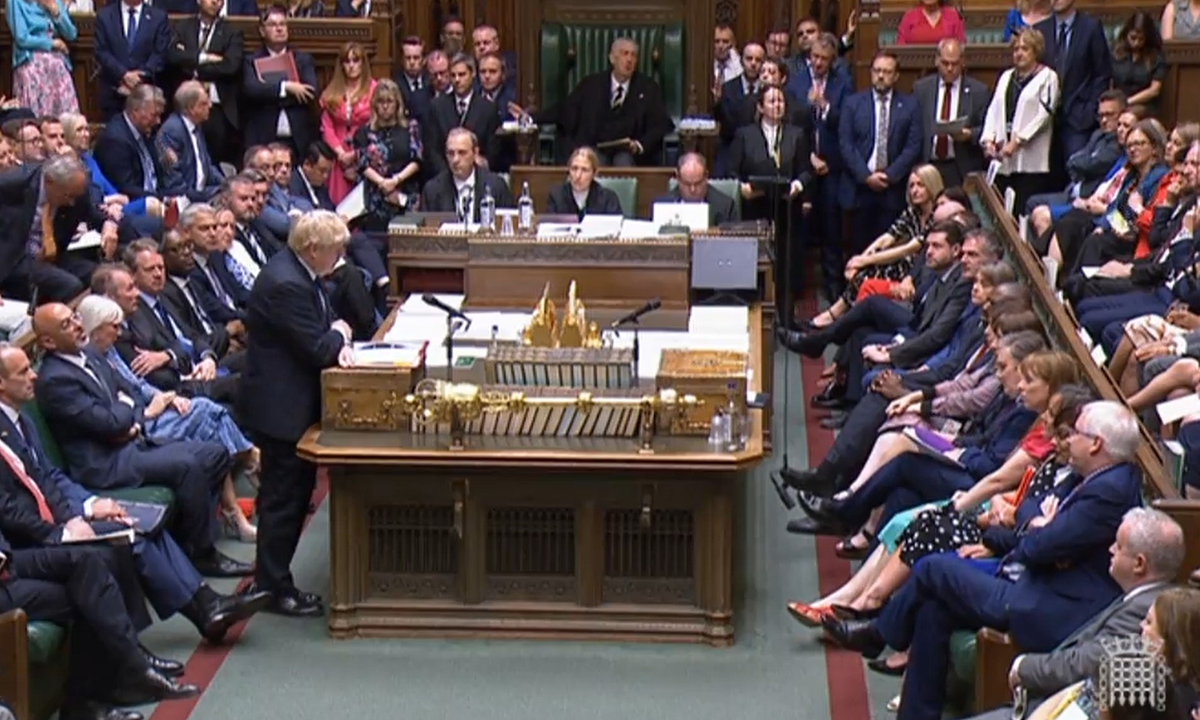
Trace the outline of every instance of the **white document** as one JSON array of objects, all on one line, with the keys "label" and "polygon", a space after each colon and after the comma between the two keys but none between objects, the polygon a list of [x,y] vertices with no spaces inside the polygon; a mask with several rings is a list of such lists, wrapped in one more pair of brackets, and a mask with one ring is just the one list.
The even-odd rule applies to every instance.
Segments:
[{"label": "white document", "polygon": [[569,237],[578,235],[581,231],[581,226],[576,223],[538,223],[537,238],[546,238]]},{"label": "white document", "polygon": [[953,120],[945,121],[939,121],[935,123],[934,133],[937,135],[959,135],[966,126],[969,120],[969,116],[962,116]]},{"label": "white document", "polygon": [[721,334],[744,335],[748,332],[749,308],[742,306],[694,306],[691,310],[688,323],[688,332],[698,334],[723,335]]},{"label": "white document", "polygon": [[1096,344],[1091,351],[1091,356],[1097,366],[1103,367],[1107,361],[1108,357],[1102,345]]},{"label": "white document", "polygon": [[379,367],[383,366],[406,367],[416,367],[420,365],[425,352],[426,345],[422,342],[400,343],[384,343],[369,342],[354,344],[354,367]]},{"label": "white document", "polygon": [[652,221],[656,228],[665,225],[680,225],[688,227],[691,231],[701,231],[709,229],[709,208],[708,203],[676,202],[667,203],[654,203],[652,210]]},{"label": "white document", "polygon": [[358,218],[366,213],[364,180],[351,190],[342,200],[338,205],[336,209],[337,214],[347,221]]},{"label": "white document", "polygon": [[1099,271],[1101,267],[1095,266],[1084,266],[1080,268],[1083,275],[1087,278],[1091,278],[1095,276]]},{"label": "white document", "polygon": [[1002,166],[1002,162],[999,160],[992,160],[989,164],[985,177],[988,184],[994,186],[996,178]]},{"label": "white document", "polygon": [[624,216],[620,215],[586,215],[580,224],[580,236],[587,238],[620,237],[621,228],[625,220]]},{"label": "white document", "polygon": [[640,220],[625,220],[622,225],[619,237],[622,239],[628,239],[632,240],[657,237],[658,233],[659,225],[652,221]]},{"label": "white document", "polygon": [[1170,424],[1184,417],[1200,414],[1200,393],[1190,395],[1160,403],[1155,407],[1163,425]]},{"label": "white document", "polygon": [[1014,212],[1016,199],[1015,190],[1011,187],[1005,189],[1004,194],[1004,200],[1006,212],[1011,216]]},{"label": "white document", "polygon": [[11,338],[23,334],[20,329],[30,323],[28,303],[10,299],[0,300],[0,330]]},{"label": "white document", "polygon": [[74,251],[100,247],[102,244],[102,238],[100,233],[93,230],[89,230],[76,237],[68,246],[67,251]]},{"label": "white document", "polygon": [[473,233],[479,231],[480,223],[446,222],[439,226],[438,231],[442,233],[447,233],[454,232],[458,233],[469,232]]}]

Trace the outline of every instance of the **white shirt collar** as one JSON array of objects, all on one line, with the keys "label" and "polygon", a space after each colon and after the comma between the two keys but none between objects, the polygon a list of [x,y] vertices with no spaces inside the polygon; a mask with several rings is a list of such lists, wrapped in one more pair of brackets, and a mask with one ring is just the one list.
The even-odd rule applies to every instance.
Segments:
[{"label": "white shirt collar", "polygon": [[467,92],[467,94],[460,97],[455,92],[454,95],[456,105],[460,104],[464,104],[469,107],[471,99],[473,94],[473,90]]},{"label": "white shirt collar", "polygon": [[135,5],[129,5],[125,3],[121,3],[121,12],[123,17],[127,18],[131,11],[139,15],[144,5],[144,4],[140,2]]},{"label": "white shirt collar", "polygon": [[181,113],[180,116],[189,134],[189,138],[194,137],[194,135],[197,125],[190,120],[187,116]]},{"label": "white shirt collar", "polygon": [[611,89],[614,93],[618,87],[621,87],[628,91],[628,87],[630,80],[626,80],[622,82],[617,79],[615,75],[610,75],[611,85]]},{"label": "white shirt collar", "polygon": [[174,283],[179,288],[183,289],[188,286],[188,277],[182,277],[172,274],[168,273],[168,277],[170,281]]},{"label": "white shirt collar", "polygon": [[318,275],[299,254],[295,254],[297,259],[308,274],[311,281],[312,280],[317,280]]},{"label": "white shirt collar", "polygon": [[19,411],[13,408],[6,403],[0,402],[0,408],[12,423],[15,427],[20,428],[19,419]]},{"label": "white shirt collar", "polygon": [[454,180],[456,189],[460,194],[464,187],[469,187],[474,188],[476,175],[474,170],[466,179],[461,181],[456,178]]},{"label": "white shirt collar", "polygon": [[59,352],[54,353],[59,357],[83,369],[87,370],[86,363],[86,359],[83,353],[81,352],[74,354],[70,354]]}]

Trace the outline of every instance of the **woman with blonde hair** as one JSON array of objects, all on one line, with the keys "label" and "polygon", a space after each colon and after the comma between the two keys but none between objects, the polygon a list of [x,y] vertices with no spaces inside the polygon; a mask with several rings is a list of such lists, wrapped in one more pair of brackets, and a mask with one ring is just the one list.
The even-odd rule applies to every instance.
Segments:
[{"label": "woman with blonde hair", "polygon": [[622,211],[618,197],[615,192],[594,181],[599,164],[599,157],[591,147],[583,146],[573,152],[568,161],[568,178],[561,185],[551,188],[548,199],[548,212],[552,214],[573,214],[581,221],[586,214],[602,214],[621,215]]},{"label": "woman with blonde hair", "polygon": [[331,201],[336,205],[346,196],[357,181],[358,159],[353,146],[353,139],[358,130],[371,118],[373,94],[378,82],[372,78],[364,49],[359,43],[350,42],[343,45],[339,52],[332,79],[320,97],[322,138],[337,153],[337,167],[330,175],[327,185]]},{"label": "woman with blonde hair", "polygon": [[93,156],[92,149],[93,135],[87,118],[77,113],[64,113],[59,118],[63,128],[64,144],[72,150],[89,168],[91,182],[103,199],[103,208],[110,217],[116,220],[125,215],[150,215],[156,217],[163,217],[163,204],[159,199],[149,196],[132,200],[119,192],[115,186],[106,178]]},{"label": "woman with blonde hair", "polygon": [[354,137],[352,146],[358,157],[358,170],[364,180],[367,215],[362,224],[370,230],[385,230],[392,217],[403,213],[410,204],[410,199],[418,190],[417,182],[423,159],[420,130],[415,120],[408,119],[400,89],[393,80],[385,79],[377,83],[372,101],[369,122],[359,128]]}]

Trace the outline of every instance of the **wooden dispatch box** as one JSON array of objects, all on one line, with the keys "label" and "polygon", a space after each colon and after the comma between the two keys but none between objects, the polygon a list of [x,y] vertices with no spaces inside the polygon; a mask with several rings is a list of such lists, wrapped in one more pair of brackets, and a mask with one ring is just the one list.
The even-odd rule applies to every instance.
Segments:
[{"label": "wooden dispatch box", "polygon": [[735,404],[741,413],[746,413],[747,374],[749,363],[749,353],[735,351],[664,349],[662,355],[656,381],[658,389],[674,389],[680,394],[691,394],[704,402],[672,418],[660,416],[659,431],[674,435],[707,435],[711,427],[711,419],[718,409],[725,408],[729,401],[731,384]]},{"label": "wooden dispatch box", "polygon": [[409,414],[404,411],[403,399],[425,375],[423,363],[417,367],[397,366],[330,368],[322,371],[322,429],[345,431],[397,431],[409,429]]}]

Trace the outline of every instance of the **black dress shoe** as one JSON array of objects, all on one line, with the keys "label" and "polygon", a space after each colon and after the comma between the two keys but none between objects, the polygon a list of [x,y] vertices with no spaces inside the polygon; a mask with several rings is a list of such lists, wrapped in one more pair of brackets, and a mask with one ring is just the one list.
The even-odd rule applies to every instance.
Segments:
[{"label": "black dress shoe", "polygon": [[868,668],[875,672],[885,675],[898,677],[904,675],[907,663],[900,665],[890,665],[887,661],[891,658],[878,658],[867,662]]},{"label": "black dress shoe", "polygon": [[807,517],[795,518],[788,521],[786,528],[789,533],[798,534],[822,536],[842,536],[848,533],[845,529],[835,524],[817,522],[811,518]]},{"label": "black dress shoe", "polygon": [[193,565],[200,574],[207,577],[241,577],[251,575],[254,570],[253,565],[236,560],[215,549],[207,556],[193,559]]},{"label": "black dress shoe", "polygon": [[878,617],[882,611],[882,607],[865,610],[856,609],[845,605],[834,604],[830,606],[835,616],[842,620],[872,620]]},{"label": "black dress shoe", "polygon": [[178,677],[184,675],[184,665],[180,662],[156,656],[148,649],[145,646],[139,645],[139,649],[147,664],[156,671],[168,677]]},{"label": "black dress shoe", "polygon": [[65,706],[59,712],[59,720],[143,720],[143,715],[135,711],[118,708],[94,702],[87,702],[79,705]]},{"label": "black dress shoe", "polygon": [[842,430],[848,420],[848,414],[839,412],[826,418],[821,419],[818,425],[822,428],[828,430]]},{"label": "black dress shoe", "polygon": [[779,498],[788,510],[794,509],[796,504],[786,479],[786,473],[791,472],[791,468],[784,468],[779,471],[771,473],[769,477]]},{"label": "black dress shoe", "polygon": [[236,624],[267,608],[272,600],[271,594],[264,591],[254,591],[256,592],[218,597],[209,607],[200,628],[202,636],[209,642],[215,644],[222,642],[227,632]]},{"label": "black dress shoe", "polygon": [[787,485],[798,492],[802,491],[823,497],[833,494],[835,480],[824,475],[821,468],[814,469],[798,470],[791,467],[780,471],[781,478]]},{"label": "black dress shoe", "polygon": [[152,701],[183,699],[196,696],[200,693],[200,688],[193,684],[179,682],[164,675],[152,668],[148,668],[133,676],[128,684],[128,690],[139,697],[147,697]]},{"label": "black dress shoe", "polygon": [[804,513],[817,522],[825,524],[840,524],[840,519],[836,516],[832,500],[827,499],[806,491],[802,491],[797,494],[798,505]]},{"label": "black dress shoe", "polygon": [[843,647],[858,652],[868,659],[874,659],[880,656],[886,647],[886,643],[872,621],[864,620],[840,620],[831,615],[823,618],[822,623],[824,628],[834,642]]},{"label": "black dress shoe", "polygon": [[780,343],[788,349],[814,359],[821,357],[827,344],[819,332],[805,332],[783,331],[776,336]]},{"label": "black dress shoe", "polygon": [[318,596],[308,593],[304,593],[294,589],[284,594],[273,595],[271,600],[264,609],[264,612],[292,617],[318,617],[324,615],[324,608]]}]

